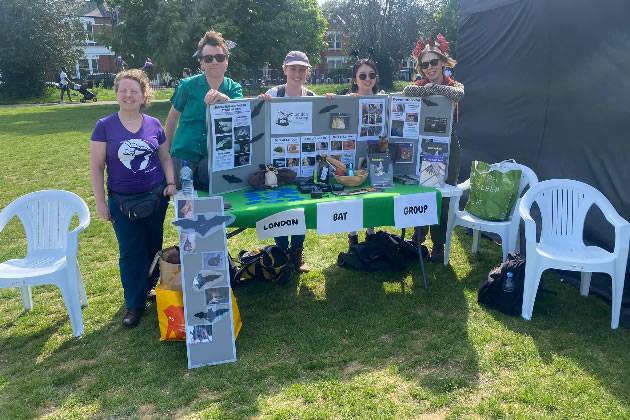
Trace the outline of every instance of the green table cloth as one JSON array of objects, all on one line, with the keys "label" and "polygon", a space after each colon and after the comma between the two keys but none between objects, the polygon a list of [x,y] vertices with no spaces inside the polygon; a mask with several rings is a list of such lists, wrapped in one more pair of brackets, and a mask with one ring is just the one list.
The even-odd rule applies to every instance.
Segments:
[{"label": "green table cloth", "polygon": [[[413,185],[395,184],[395,187],[386,189],[382,192],[374,192],[350,196],[336,196],[331,193],[324,193],[324,198],[318,199],[312,199],[309,194],[300,194],[295,185],[291,185],[265,190],[248,189],[222,194],[225,199],[229,201],[233,208],[225,212],[236,216],[236,221],[230,224],[230,228],[255,228],[258,221],[278,212],[298,208],[304,208],[307,229],[317,229],[317,216],[316,211],[318,203],[344,200],[363,199],[363,221],[364,227],[394,226],[394,196],[431,192],[436,192],[437,219],[439,220],[441,208],[441,194],[438,189]],[[360,187],[346,187],[345,191],[361,188],[371,188],[367,183]],[[205,192],[199,191],[199,195],[203,196]]]}]

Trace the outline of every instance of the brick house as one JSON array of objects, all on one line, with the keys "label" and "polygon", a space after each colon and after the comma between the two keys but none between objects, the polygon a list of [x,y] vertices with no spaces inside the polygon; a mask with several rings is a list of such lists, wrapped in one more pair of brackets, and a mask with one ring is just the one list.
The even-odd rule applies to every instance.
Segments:
[{"label": "brick house", "polygon": [[80,79],[85,79],[87,75],[95,73],[115,73],[115,54],[102,44],[95,40],[94,34],[104,31],[111,31],[113,22],[111,9],[107,6],[106,2],[85,1],[81,1],[81,6],[78,13],[78,17],[83,24],[88,34],[86,44],[83,48],[84,52],[84,56],[76,62],[73,77]]}]

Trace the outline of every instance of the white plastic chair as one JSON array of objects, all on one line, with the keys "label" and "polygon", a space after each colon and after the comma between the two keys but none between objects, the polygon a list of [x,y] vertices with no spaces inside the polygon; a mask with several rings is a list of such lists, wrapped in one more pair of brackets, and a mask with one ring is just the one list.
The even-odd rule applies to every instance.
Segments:
[{"label": "white plastic chair", "polygon": [[[0,264],[0,288],[20,287],[25,310],[33,309],[31,286],[47,284],[54,284],[59,287],[69,315],[74,337],[79,336],[84,332],[81,306],[88,306],[87,297],[77,263],[78,234],[90,224],[90,215],[87,205],[79,196],[71,192],[56,190],[32,192],[15,200],[0,212],[0,233],[12,217],[17,216],[23,224],[27,240],[27,254],[25,258],[8,260]],[[75,213],[79,216],[79,225],[68,233],[70,223]]]},{"label": "white plastic chair", "polygon": [[[456,205],[454,216],[449,222],[447,226],[444,264],[447,265],[450,252],[453,231],[456,226],[462,226],[473,229],[473,233],[472,252],[477,254],[479,245],[480,231],[495,233],[501,237],[503,256],[503,261],[507,260],[507,255],[511,252],[518,252],[518,233],[520,222],[517,211],[521,198],[521,194],[527,186],[531,187],[538,183],[538,179],[534,172],[527,166],[513,162],[505,161],[492,165],[493,167],[502,170],[521,170],[520,186],[518,192],[518,198],[508,220],[504,221],[490,221],[482,219],[471,214],[464,210],[459,210],[459,200]],[[470,189],[470,178],[457,187],[463,190]]]},{"label": "white plastic chair", "polygon": [[[536,293],[543,271],[549,268],[581,272],[581,282],[580,293],[584,296],[588,295],[592,271],[608,273],[612,280],[612,314],[611,329],[617,329],[619,322],[620,310],[624,285],[630,238],[630,223],[621,217],[602,193],[587,184],[575,180],[555,179],[542,182],[533,187],[524,195],[519,208],[520,215],[525,222],[525,233],[527,252],[522,312],[522,318],[531,319]],[[586,214],[593,204],[599,207],[606,219],[615,227],[615,247],[612,253],[595,246],[586,246],[583,241],[583,231]],[[536,224],[530,215],[530,209],[535,201],[538,206],[542,217],[540,241],[536,237]]]}]

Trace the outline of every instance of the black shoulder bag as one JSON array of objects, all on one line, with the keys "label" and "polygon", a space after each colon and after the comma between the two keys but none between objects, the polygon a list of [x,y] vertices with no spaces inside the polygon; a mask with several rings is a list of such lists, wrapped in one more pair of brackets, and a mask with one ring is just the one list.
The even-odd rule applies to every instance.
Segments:
[{"label": "black shoulder bag", "polygon": [[149,191],[143,193],[133,194],[124,194],[116,192],[112,190],[108,190],[110,196],[118,206],[121,212],[128,217],[132,221],[144,219],[150,216],[159,208],[163,192],[166,187],[166,182],[164,181]]}]

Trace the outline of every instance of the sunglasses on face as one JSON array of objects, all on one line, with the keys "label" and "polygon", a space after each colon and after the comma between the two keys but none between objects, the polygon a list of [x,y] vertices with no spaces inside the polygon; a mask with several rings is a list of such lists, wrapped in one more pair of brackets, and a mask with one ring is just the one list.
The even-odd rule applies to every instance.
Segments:
[{"label": "sunglasses on face", "polygon": [[212,63],[215,58],[217,62],[224,62],[227,57],[227,55],[223,54],[218,54],[214,55],[206,55],[201,57],[201,60],[206,63]]},{"label": "sunglasses on face", "polygon": [[373,80],[374,79],[376,78],[376,73],[374,72],[370,72],[369,75],[364,73],[360,73],[358,76],[360,80],[366,80],[368,77]]},{"label": "sunglasses on face", "polygon": [[438,59],[434,59],[429,61],[423,62],[420,63],[422,69],[426,69],[429,67],[429,63],[432,67],[434,67],[438,66],[440,60]]}]

